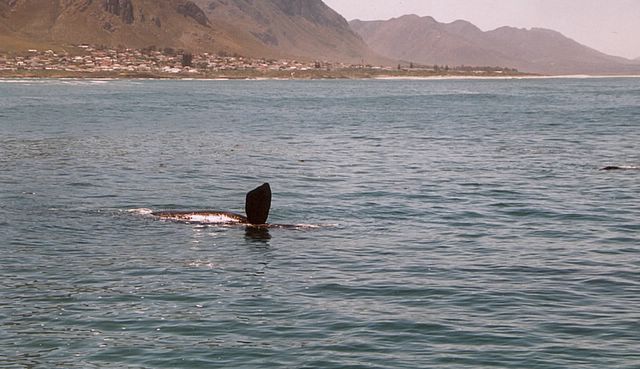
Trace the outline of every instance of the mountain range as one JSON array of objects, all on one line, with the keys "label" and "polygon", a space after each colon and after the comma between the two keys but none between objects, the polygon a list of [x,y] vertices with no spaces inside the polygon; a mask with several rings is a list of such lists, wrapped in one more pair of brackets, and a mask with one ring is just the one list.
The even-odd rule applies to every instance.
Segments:
[{"label": "mountain range", "polygon": [[61,45],[88,43],[98,45],[143,48],[154,46],[160,48],[168,47],[188,50],[194,52],[215,52],[236,53],[248,56],[302,58],[359,62],[365,59],[378,63],[386,61],[371,51],[361,38],[352,31],[347,21],[320,0],[76,0],[0,0],[0,42],[0,47],[46,44]]},{"label": "mountain range", "polygon": [[461,19],[451,23],[441,23],[430,17],[420,17],[416,15],[408,15],[384,21],[368,21],[352,20],[350,25],[367,43],[375,51],[386,57],[431,65],[508,66],[522,71],[547,74],[561,74],[640,73],[640,67],[638,62],[619,57],[610,56],[590,48],[570,39],[555,31],[540,28],[526,29],[503,27],[490,31],[484,32],[474,25]]},{"label": "mountain range", "polygon": [[460,20],[452,23],[440,23],[432,18],[409,15],[384,21],[347,21],[321,0],[0,0],[0,53],[27,49],[60,48],[73,44],[89,44],[115,47],[146,48],[150,47],[182,49],[192,52],[212,52],[271,58],[296,58],[382,65],[394,65],[400,61],[430,65],[471,66],[494,66],[516,68],[520,71],[547,74],[640,74],[640,59],[632,60],[607,55],[580,44],[554,31],[536,28],[530,30],[507,27],[485,32],[468,22]]}]

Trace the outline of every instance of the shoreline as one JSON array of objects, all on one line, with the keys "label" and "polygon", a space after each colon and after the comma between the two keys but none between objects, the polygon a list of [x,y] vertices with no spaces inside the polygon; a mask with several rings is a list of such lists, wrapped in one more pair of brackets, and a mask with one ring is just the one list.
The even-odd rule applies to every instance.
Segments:
[{"label": "shoreline", "polygon": [[139,49],[108,48],[89,45],[75,45],[71,51],[38,50],[33,49],[20,53],[0,53],[0,78],[23,79],[144,79],[177,80],[328,80],[336,79],[355,80],[442,80],[465,79],[483,80],[565,78],[630,78],[640,77],[640,73],[629,75],[606,73],[599,75],[576,74],[568,75],[554,75],[523,72],[513,68],[496,66],[481,66],[417,65],[398,62],[397,67],[365,64],[364,60],[359,64],[349,64],[342,62],[258,58],[224,54],[193,54],[168,48],[161,50],[155,48]]},{"label": "shoreline", "polygon": [[18,73],[11,71],[0,71],[0,81],[36,80],[166,80],[187,81],[191,80],[198,81],[229,81],[233,80],[254,81],[269,81],[288,80],[292,81],[313,80],[375,80],[384,81],[457,80],[516,80],[565,79],[596,79],[619,78],[640,78],[640,75],[586,75],[582,74],[570,75],[541,75],[521,73],[486,73],[482,75],[475,73],[435,73],[416,71],[385,71],[364,69],[360,70],[313,71],[305,73],[285,73],[267,73],[239,71],[235,73],[215,74],[199,74],[189,73],[173,74],[151,73],[104,73],[55,71],[51,70],[43,71],[25,71]]},{"label": "shoreline", "polygon": [[640,75],[587,75],[578,74],[574,75],[523,75],[519,76],[515,75],[509,76],[444,76],[422,77],[396,77],[392,76],[388,77],[384,76],[372,78],[374,79],[383,80],[460,80],[464,79],[477,80],[500,80],[523,79],[539,80],[542,79],[597,79],[620,78],[640,78]]},{"label": "shoreline", "polygon": [[529,76],[533,75],[519,72],[509,73],[486,72],[480,73],[455,71],[443,73],[426,70],[389,70],[366,68],[341,68],[343,69],[321,70],[270,71],[248,70],[234,70],[221,72],[177,73],[145,72],[104,72],[82,71],[48,70],[0,70],[0,79],[145,79],[168,80],[352,80],[385,79],[427,79],[450,78],[509,78]]}]

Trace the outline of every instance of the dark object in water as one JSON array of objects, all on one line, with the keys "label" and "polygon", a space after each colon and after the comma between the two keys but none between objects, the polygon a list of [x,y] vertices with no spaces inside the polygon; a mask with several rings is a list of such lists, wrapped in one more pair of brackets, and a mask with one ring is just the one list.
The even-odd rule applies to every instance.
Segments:
[{"label": "dark object in water", "polygon": [[266,224],[270,210],[272,195],[269,183],[264,183],[263,185],[251,191],[246,195],[245,212],[247,215],[247,221],[251,224],[257,225]]},{"label": "dark object in water", "polygon": [[272,195],[269,183],[264,184],[248,193],[246,197],[245,210],[247,217],[237,214],[228,212],[216,211],[169,211],[153,212],[152,215],[163,219],[183,222],[206,223],[221,223],[259,225],[266,225],[270,209]]},{"label": "dark object in water", "polygon": [[600,169],[602,171],[624,170],[636,170],[640,169],[640,167],[632,166],[607,166]]}]

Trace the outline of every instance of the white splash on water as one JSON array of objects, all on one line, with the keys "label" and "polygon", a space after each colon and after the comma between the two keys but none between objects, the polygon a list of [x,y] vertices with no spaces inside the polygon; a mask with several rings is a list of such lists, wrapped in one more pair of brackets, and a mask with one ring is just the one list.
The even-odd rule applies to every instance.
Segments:
[{"label": "white splash on water", "polygon": [[153,212],[153,210],[146,208],[139,208],[137,209],[131,209],[127,211],[130,213],[140,215],[151,215]]},{"label": "white splash on water", "polygon": [[[200,223],[215,224],[222,224],[237,223],[241,222],[237,219],[223,214],[187,214],[178,216],[176,219],[183,221]],[[170,219],[173,217],[165,217]]]},{"label": "white splash on water", "polygon": [[[222,213],[201,213],[196,212],[192,213],[177,213],[173,214],[169,213],[165,215],[159,216],[160,219],[177,221],[190,223],[211,224],[237,224],[241,222],[241,220],[233,216]],[[145,208],[137,208],[128,210],[129,213],[142,216],[151,216],[155,212],[151,209]]]}]

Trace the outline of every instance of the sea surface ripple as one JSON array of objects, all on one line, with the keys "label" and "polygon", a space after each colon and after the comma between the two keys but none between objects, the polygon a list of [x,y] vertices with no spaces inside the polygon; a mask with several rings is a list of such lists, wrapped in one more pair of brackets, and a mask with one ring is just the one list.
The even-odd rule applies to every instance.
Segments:
[{"label": "sea surface ripple", "polygon": [[[0,368],[640,368],[640,171],[599,171],[604,165],[640,165],[640,86],[637,79],[583,79],[380,81],[262,81],[0,80]],[[265,181],[273,187],[272,223],[318,225],[314,228],[255,230],[157,221],[130,209],[215,209],[243,212],[245,193]]]}]

